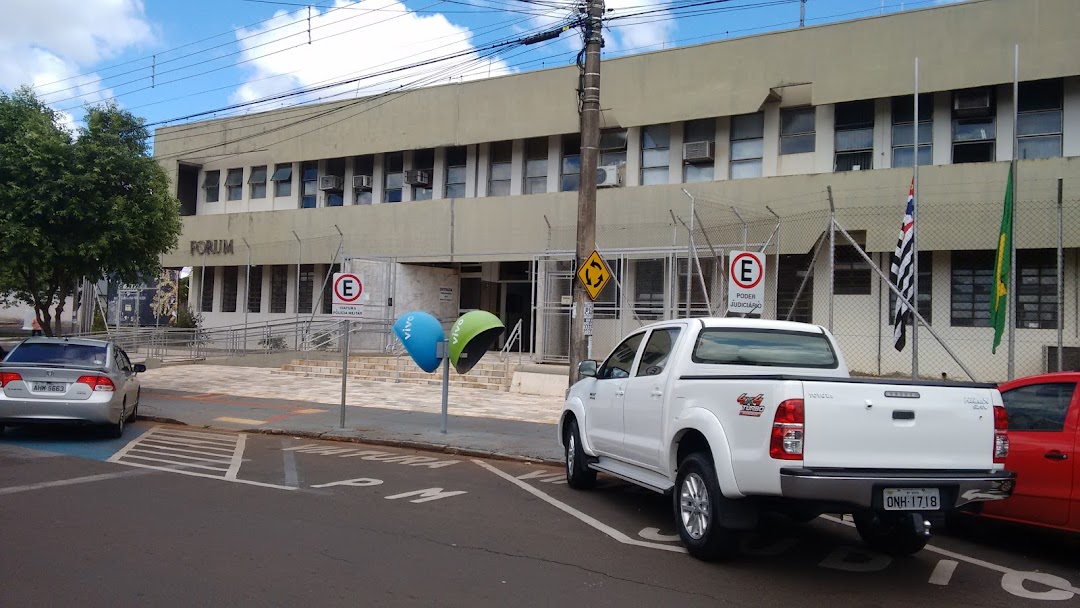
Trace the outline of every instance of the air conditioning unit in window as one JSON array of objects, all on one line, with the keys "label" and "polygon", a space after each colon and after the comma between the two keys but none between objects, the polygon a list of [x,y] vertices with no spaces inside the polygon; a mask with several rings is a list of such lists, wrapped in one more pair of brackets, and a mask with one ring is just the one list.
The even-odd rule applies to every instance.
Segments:
[{"label": "air conditioning unit in window", "polygon": [[953,107],[954,111],[960,114],[978,114],[990,111],[992,102],[990,88],[957,92],[954,95],[954,103]]},{"label": "air conditioning unit in window", "polygon": [[330,175],[320,177],[319,182],[319,189],[325,191],[338,191],[342,190],[344,181],[342,177]]},{"label": "air conditioning unit in window", "polygon": [[[1080,371],[1080,347],[1073,347],[1065,346],[1063,349],[1063,365],[1064,371]],[[1050,373],[1061,371],[1057,369],[1057,345],[1046,345],[1044,348],[1044,368],[1045,372]]]},{"label": "air conditioning unit in window", "polygon": [[714,143],[711,141],[696,141],[694,142],[686,142],[683,146],[683,158],[686,163],[710,162],[714,160]]},{"label": "air conditioning unit in window", "polygon": [[432,181],[431,176],[431,172],[427,170],[411,170],[404,173],[404,182],[409,185],[421,187],[430,187]]},{"label": "air conditioning unit in window", "polygon": [[363,191],[371,191],[373,186],[372,175],[353,175],[353,186],[354,190]]},{"label": "air conditioning unit in window", "polygon": [[622,181],[618,165],[604,165],[597,168],[597,187],[617,187],[622,185]]}]

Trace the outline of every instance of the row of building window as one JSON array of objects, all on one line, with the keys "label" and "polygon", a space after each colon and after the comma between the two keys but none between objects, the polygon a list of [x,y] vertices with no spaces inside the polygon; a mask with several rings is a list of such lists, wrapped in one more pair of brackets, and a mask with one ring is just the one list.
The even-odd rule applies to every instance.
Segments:
[{"label": "row of building window", "polygon": [[[289,265],[273,265],[269,266],[252,266],[249,270],[249,279],[247,295],[247,312],[258,313],[262,312],[263,277],[265,272],[269,272],[270,286],[269,309],[265,312],[276,313],[287,313],[287,302]],[[297,284],[298,293],[305,297],[299,298],[292,312],[308,314],[314,310],[312,299],[317,281],[324,285],[320,299],[320,309],[322,314],[331,314],[332,308],[331,283],[316,275],[315,265],[300,265]],[[239,277],[245,267],[227,266],[223,268],[222,295],[219,312],[237,312],[240,303],[238,296]],[[213,312],[216,276],[213,268],[209,268],[202,276],[202,284],[200,302],[200,312]],[[339,266],[335,265],[330,268],[330,274],[339,271]]]},{"label": "row of building window", "polygon": [[[1022,159],[1057,157],[1062,155],[1063,85],[1061,78],[1021,83],[1017,120],[1018,156]],[[997,110],[994,86],[952,92],[952,163],[989,162],[996,160]],[[934,95],[921,94],[916,121],[914,95],[891,99],[891,167],[907,167],[932,163]],[[876,111],[874,99],[835,104],[834,171],[872,169]],[[412,200],[431,200],[433,193],[435,155],[432,149],[414,151],[411,171],[404,171],[404,152],[395,152],[384,155],[382,202],[401,202],[404,188],[412,187]],[[731,117],[729,171],[731,179],[761,177],[764,152],[764,112]],[[714,180],[715,119],[704,119],[685,122],[682,181],[688,183]],[[318,191],[326,191],[326,206],[344,205],[346,158],[327,159],[322,183],[317,162],[300,163],[300,208],[316,208]],[[639,183],[645,185],[670,183],[670,125],[642,126]],[[816,108],[810,106],[780,109],[780,155],[813,153],[816,146]],[[539,195],[548,191],[548,138],[543,137],[524,140],[523,193]],[[247,183],[250,199],[266,199],[270,183],[274,197],[292,197],[293,164],[277,164],[270,174],[266,165],[250,167]],[[487,195],[491,196],[511,195],[513,141],[490,143]],[[580,136],[572,134],[562,136],[559,189],[574,192],[580,185]],[[445,195],[448,199],[465,197],[467,147],[461,146],[446,149]],[[624,169],[627,158],[627,130],[605,130],[601,135],[600,165]],[[375,156],[365,155],[354,159],[354,174],[361,177],[352,185],[354,204],[371,204]],[[226,201],[244,199],[244,168],[227,169],[224,185]],[[203,183],[206,203],[220,201],[221,171],[206,171]]]},{"label": "row of building window", "polygon": [[[1018,250],[1017,259],[1017,287],[1014,295],[1017,328],[1053,329],[1057,328],[1057,270],[1056,251],[1047,249]],[[950,285],[950,325],[956,327],[988,327],[990,323],[990,306],[993,289],[994,251],[956,251],[951,254]],[[777,298],[781,317],[791,310],[793,321],[812,322],[813,277],[806,278],[811,255],[781,255]],[[659,319],[666,311],[665,285],[668,260],[660,259],[634,260],[633,304],[636,314],[644,319]],[[851,245],[837,245],[835,257],[834,293],[838,295],[871,295],[874,275]],[[262,308],[262,285],[264,268],[270,268],[269,313],[286,313],[289,265],[275,265],[270,267],[255,266],[250,269],[250,286],[247,296],[248,311],[258,313]],[[324,284],[320,307],[323,314],[331,313],[330,285],[316,274],[315,265],[301,265],[298,283],[300,297],[295,312],[311,314],[316,284]],[[919,314],[933,324],[933,251],[919,252]],[[231,266],[223,269],[221,312],[237,312],[239,267]],[[615,317],[622,305],[618,300],[618,289],[608,288],[597,299],[597,318]],[[696,278],[691,281],[691,309],[696,314],[710,314],[701,282]],[[212,312],[216,273],[207,272],[202,280],[201,311]],[[686,281],[686,261],[679,259],[676,270],[675,306],[685,307]],[[705,284],[714,285],[717,266],[711,258],[700,261]],[[624,277],[624,270],[616,260],[612,269],[616,278]],[[890,292],[889,319],[895,314],[896,298]]]}]

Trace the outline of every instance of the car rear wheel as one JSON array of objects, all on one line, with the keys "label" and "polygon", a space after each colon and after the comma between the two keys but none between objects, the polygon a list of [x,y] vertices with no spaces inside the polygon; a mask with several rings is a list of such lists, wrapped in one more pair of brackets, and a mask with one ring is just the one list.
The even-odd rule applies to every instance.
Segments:
[{"label": "car rear wheel", "polygon": [[123,408],[121,414],[117,423],[113,424],[107,426],[108,435],[113,438],[118,438],[122,437],[124,431],[126,418],[127,418],[126,411],[126,401],[122,406]]},{"label": "car rear wheel", "polygon": [[731,558],[737,554],[740,538],[738,531],[724,527],[719,523],[722,519],[721,512],[727,500],[722,495],[713,465],[705,455],[699,452],[687,456],[679,465],[673,494],[676,522],[680,538],[691,556],[706,561],[711,561]]},{"label": "car rear wheel", "polygon": [[141,393],[141,391],[137,395],[136,400],[131,412],[127,418],[127,422],[134,422],[137,418]]}]

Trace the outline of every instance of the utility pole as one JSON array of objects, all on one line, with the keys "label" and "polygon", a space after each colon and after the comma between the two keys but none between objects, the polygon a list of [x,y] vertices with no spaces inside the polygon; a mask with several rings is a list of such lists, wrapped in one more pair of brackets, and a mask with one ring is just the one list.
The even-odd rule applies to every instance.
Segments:
[{"label": "utility pole", "polygon": [[[596,209],[597,177],[600,131],[600,54],[603,43],[601,33],[604,4],[603,0],[587,0],[585,7],[587,14],[583,21],[585,45],[584,53],[585,57],[581,85],[581,142],[576,243],[576,255],[578,267],[584,263],[596,245]],[[584,333],[584,311],[588,297],[583,285],[574,280],[570,348],[570,383],[578,381],[577,365],[588,357],[588,339]]]}]

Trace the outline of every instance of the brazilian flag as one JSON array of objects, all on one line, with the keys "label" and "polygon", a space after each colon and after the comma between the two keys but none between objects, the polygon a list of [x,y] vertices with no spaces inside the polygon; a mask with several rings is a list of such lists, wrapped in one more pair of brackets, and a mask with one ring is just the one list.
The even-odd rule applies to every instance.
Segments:
[{"label": "brazilian flag", "polygon": [[995,330],[992,353],[996,354],[996,348],[1000,345],[1007,321],[1007,305],[1010,271],[1012,262],[1011,258],[1013,222],[1013,183],[1015,168],[1015,163],[1011,163],[1005,192],[1004,206],[998,243],[994,276],[994,290],[991,302],[991,322]]}]

